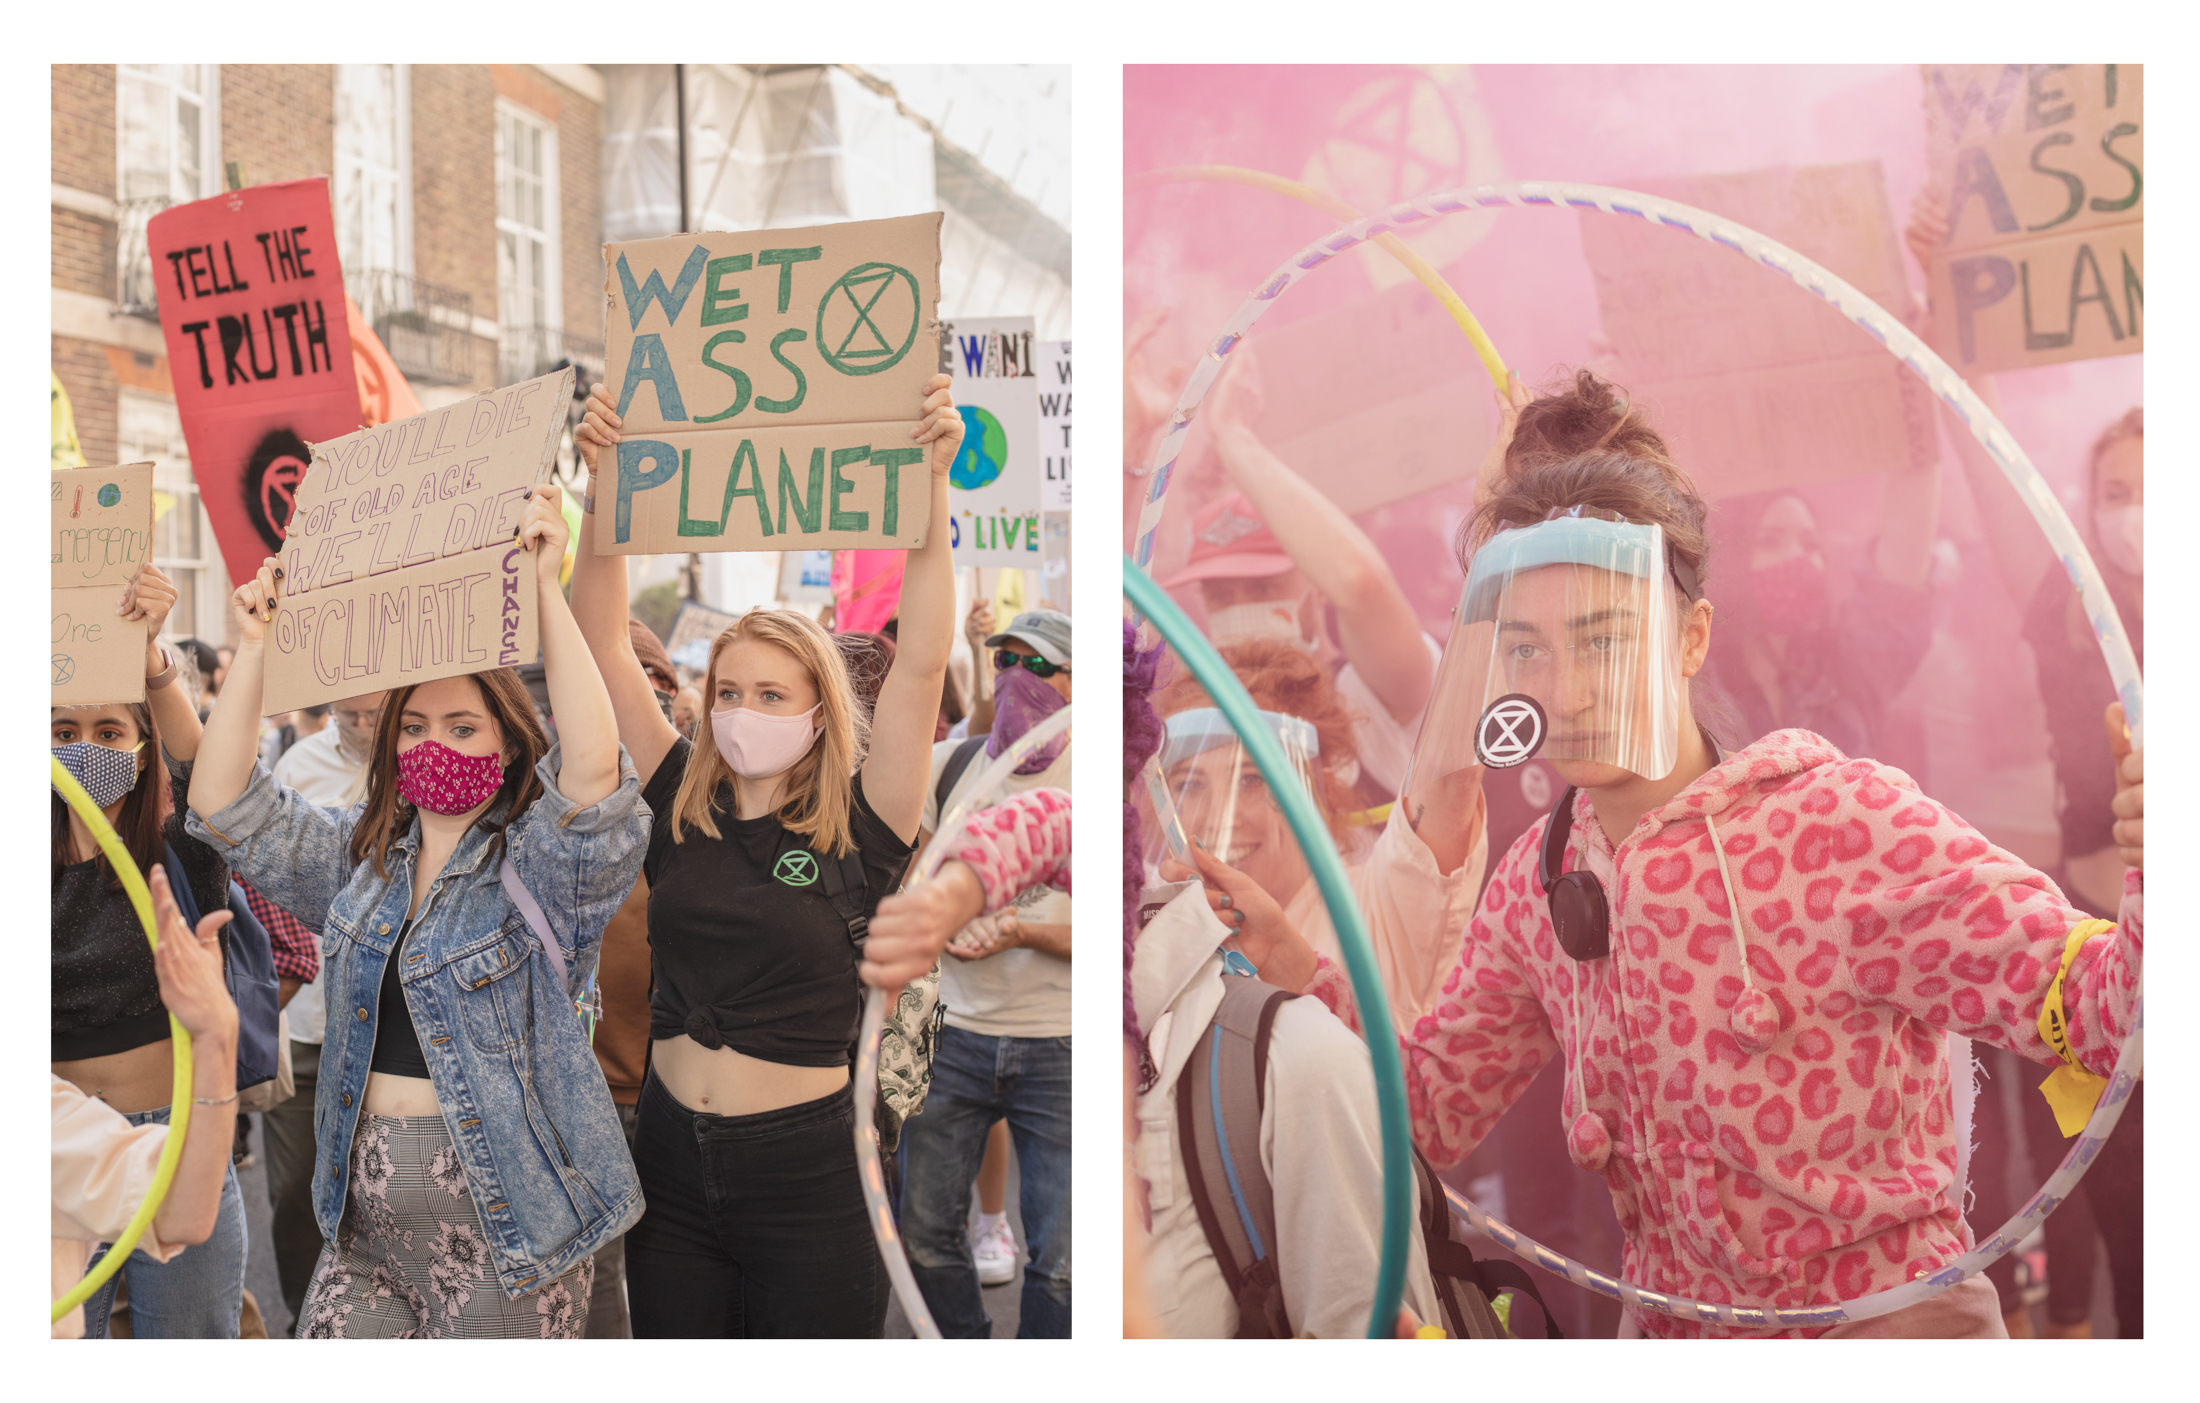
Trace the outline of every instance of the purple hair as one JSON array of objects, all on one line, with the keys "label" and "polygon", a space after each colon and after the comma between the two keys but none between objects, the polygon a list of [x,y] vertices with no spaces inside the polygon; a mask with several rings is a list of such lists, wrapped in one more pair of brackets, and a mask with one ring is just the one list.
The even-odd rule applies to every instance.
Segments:
[{"label": "purple hair", "polygon": [[[1152,650],[1140,651],[1136,627],[1129,619],[1123,620],[1123,748],[1126,791],[1148,760],[1160,749],[1166,728],[1150,701],[1163,649],[1158,643]],[[1140,823],[1135,806],[1125,801],[1123,867],[1123,1027],[1125,1038],[1137,1052],[1142,1090],[1150,1089],[1157,1077],[1138,1024],[1130,981],[1138,913],[1144,880]]]}]

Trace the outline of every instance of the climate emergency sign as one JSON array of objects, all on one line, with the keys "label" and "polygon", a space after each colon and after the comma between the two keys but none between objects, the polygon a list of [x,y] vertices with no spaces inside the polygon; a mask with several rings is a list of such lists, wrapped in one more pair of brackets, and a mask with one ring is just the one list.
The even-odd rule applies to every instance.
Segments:
[{"label": "climate emergency sign", "polygon": [[233,583],[243,583],[282,543],[311,443],[350,433],[362,422],[344,290],[326,177],[238,190],[165,210],[149,220],[146,237],[170,374],[195,478]]},{"label": "climate emergency sign", "polygon": [[689,234],[606,246],[606,383],[623,421],[612,491],[601,492],[594,549],[601,554],[918,547],[925,541],[931,496],[924,449],[910,439],[938,356],[939,213],[805,229]]},{"label": "climate emergency sign", "polygon": [[563,430],[574,374],[568,369],[315,446],[280,559],[285,574],[268,652],[267,715],[398,686],[535,662],[538,645],[534,556],[514,543],[532,487],[547,478]]}]

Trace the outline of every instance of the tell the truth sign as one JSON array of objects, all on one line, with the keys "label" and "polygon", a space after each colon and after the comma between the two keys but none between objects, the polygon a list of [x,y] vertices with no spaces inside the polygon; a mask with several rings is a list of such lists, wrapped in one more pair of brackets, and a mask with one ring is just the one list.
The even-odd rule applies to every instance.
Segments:
[{"label": "tell the truth sign", "polygon": [[233,584],[249,579],[262,559],[280,548],[312,443],[352,432],[362,420],[326,177],[235,190],[163,211],[148,221],[147,242],[178,411],[201,494]]},{"label": "tell the truth sign", "polygon": [[573,372],[568,369],[314,446],[282,555],[282,597],[272,625],[264,705],[268,715],[384,689],[535,662],[538,647],[535,558],[513,543],[532,487],[546,478],[565,423]]},{"label": "tell the truth sign", "polygon": [[930,485],[923,446],[912,442],[926,383],[937,367],[939,237],[942,214],[802,229],[690,234],[607,246],[605,381],[623,421],[612,491],[599,493],[598,554],[921,547],[929,524]]}]

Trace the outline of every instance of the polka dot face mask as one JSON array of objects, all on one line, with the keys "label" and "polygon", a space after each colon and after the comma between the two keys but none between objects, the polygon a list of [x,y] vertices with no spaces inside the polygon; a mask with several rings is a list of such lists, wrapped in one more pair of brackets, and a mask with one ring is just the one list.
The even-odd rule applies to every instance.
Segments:
[{"label": "polka dot face mask", "polygon": [[442,815],[462,814],[490,800],[503,783],[504,765],[500,755],[467,756],[432,740],[424,740],[398,756],[398,783],[401,796],[416,807]]},{"label": "polka dot face mask", "polygon": [[53,748],[52,754],[86,791],[95,806],[103,810],[118,802],[134,788],[139,776],[138,755],[145,743],[126,749],[112,748],[85,740]]}]

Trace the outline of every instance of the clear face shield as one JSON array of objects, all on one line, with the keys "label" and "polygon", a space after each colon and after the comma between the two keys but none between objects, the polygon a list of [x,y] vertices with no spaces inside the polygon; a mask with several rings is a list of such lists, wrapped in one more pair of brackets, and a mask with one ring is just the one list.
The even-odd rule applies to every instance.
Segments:
[{"label": "clear face shield", "polygon": [[1446,777],[1476,765],[1505,770],[1538,756],[1553,763],[1570,783],[1610,781],[1610,769],[1656,780],[1671,773],[1677,762],[1683,690],[1679,612],[1661,528],[1585,515],[1564,514],[1534,525],[1499,530],[1474,553],[1447,641],[1405,789],[1427,793]]},{"label": "clear face shield", "polygon": [[[1160,753],[1149,764],[1137,798],[1147,865],[1168,882],[1196,875],[1185,848],[1195,844],[1252,879],[1280,903],[1288,903],[1308,878],[1309,867],[1279,801],[1250,753],[1218,709],[1197,707],[1166,717],[1167,738]],[[1318,802],[1319,741],[1314,726],[1301,718],[1264,711],[1259,713],[1284,751],[1294,782]]]}]

